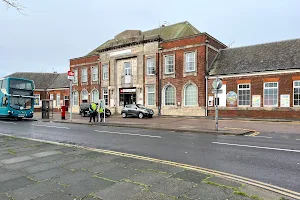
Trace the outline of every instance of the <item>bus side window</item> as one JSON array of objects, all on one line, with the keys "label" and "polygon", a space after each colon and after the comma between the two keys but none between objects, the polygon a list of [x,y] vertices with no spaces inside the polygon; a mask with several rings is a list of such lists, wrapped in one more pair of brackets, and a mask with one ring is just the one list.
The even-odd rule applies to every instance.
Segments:
[{"label": "bus side window", "polygon": [[3,97],[2,99],[2,103],[1,101],[3,107],[7,107],[8,103],[8,102],[7,98]]},{"label": "bus side window", "polygon": [[2,87],[3,80],[0,80],[0,90]]}]

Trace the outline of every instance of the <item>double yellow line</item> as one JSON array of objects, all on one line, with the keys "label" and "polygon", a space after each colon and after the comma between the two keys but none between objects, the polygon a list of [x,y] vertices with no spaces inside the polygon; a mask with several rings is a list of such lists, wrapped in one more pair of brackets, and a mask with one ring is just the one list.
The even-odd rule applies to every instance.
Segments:
[{"label": "double yellow line", "polygon": [[240,176],[235,175],[206,168],[175,162],[164,160],[137,155],[125,153],[114,151],[99,149],[81,146],[68,144],[49,141],[22,137],[16,137],[11,135],[5,134],[0,133],[0,135],[17,138],[35,141],[63,146],[72,147],[88,150],[96,152],[102,153],[119,156],[131,158],[142,160],[149,161],[157,163],[164,164],[185,169],[196,171],[203,173],[214,175],[219,177],[235,181],[242,183],[251,185],[267,190],[296,199],[300,200],[300,193],[290,190],[269,184],[247,178]]}]

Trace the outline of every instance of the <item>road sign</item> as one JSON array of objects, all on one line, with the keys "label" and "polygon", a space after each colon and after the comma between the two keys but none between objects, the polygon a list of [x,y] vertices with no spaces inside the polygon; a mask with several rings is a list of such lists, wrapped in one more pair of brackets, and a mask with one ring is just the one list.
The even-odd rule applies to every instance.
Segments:
[{"label": "road sign", "polygon": [[74,76],[76,74],[72,71],[68,71],[68,76]]},{"label": "road sign", "polygon": [[217,94],[222,94],[223,92],[223,90],[219,89],[220,90],[214,89],[212,91],[213,94],[219,93]]},{"label": "road sign", "polygon": [[221,80],[217,78],[217,79],[214,80],[212,84],[212,87],[215,89],[220,89],[222,86],[222,80]]}]

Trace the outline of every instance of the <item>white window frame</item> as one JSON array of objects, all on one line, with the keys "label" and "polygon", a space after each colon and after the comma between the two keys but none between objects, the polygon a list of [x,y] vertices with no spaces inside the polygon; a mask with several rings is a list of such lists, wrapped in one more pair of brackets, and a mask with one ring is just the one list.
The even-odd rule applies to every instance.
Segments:
[{"label": "white window frame", "polygon": [[[109,95],[108,88],[103,88],[102,91],[103,98],[105,102],[105,106],[109,106]],[[107,101],[106,103],[105,96],[107,96]]]},{"label": "white window frame", "polygon": [[76,68],[74,71],[73,69],[74,75],[73,83],[76,84],[78,83],[78,71]]},{"label": "white window frame", "polygon": [[[264,82],[263,85],[264,85],[263,90],[263,106],[266,107],[278,107],[278,103],[280,101],[278,100],[279,96],[278,95],[279,95],[279,91],[278,82]],[[277,88],[277,104],[275,105],[265,105],[265,89],[266,89],[265,85],[269,83],[276,83],[277,85],[276,89]]]},{"label": "white window frame", "polygon": [[[61,97],[60,99],[60,94],[56,94],[56,107],[62,106],[61,105],[61,101],[60,103]],[[59,96],[59,100],[58,102],[58,98]]]},{"label": "white window frame", "polygon": [[154,57],[149,57],[146,59],[147,71],[147,75],[151,76],[155,75],[155,61]]},{"label": "white window frame", "polygon": [[[296,80],[294,81],[293,82],[293,107],[300,107],[300,102],[299,105],[295,105],[295,92],[294,94],[295,88],[299,88],[300,91],[300,80]],[[299,82],[299,86],[295,86],[296,81],[297,82]],[[300,97],[299,98],[300,100]]]},{"label": "white window frame", "polygon": [[[172,55],[165,55],[164,58],[164,67],[165,71],[164,69],[165,74],[174,74],[175,72],[175,55],[171,54]],[[170,57],[173,57],[172,60],[173,60],[173,64],[172,65],[168,64],[167,59],[168,58]],[[173,66],[173,71],[171,72],[168,71],[170,70],[167,70],[169,66]]]},{"label": "white window frame", "polygon": [[[72,96],[72,98],[73,102],[72,100],[73,106],[79,106],[79,95],[78,91],[73,91]],[[75,95],[76,92],[77,96],[77,98]],[[76,102],[75,100],[76,99]]]},{"label": "white window frame", "polygon": [[92,69],[92,74],[91,72],[92,76],[93,77],[91,77],[93,82],[98,81],[98,66],[93,66]]},{"label": "white window frame", "polygon": [[83,83],[87,83],[88,81],[88,74],[87,70],[88,72],[87,68],[82,68],[82,72],[81,76],[82,78],[81,82]]},{"label": "white window frame", "polygon": [[[238,84],[237,89],[237,103],[238,107],[251,107],[252,102],[251,101],[252,96],[251,93],[251,83],[240,83],[242,84]],[[240,90],[250,90],[250,94],[249,105],[241,105],[239,104],[239,100]],[[249,85],[249,88],[239,88],[240,85]]]},{"label": "white window frame", "polygon": [[[124,75],[127,76],[131,76],[132,72],[131,71],[131,64],[132,63],[128,62],[124,62]],[[126,64],[128,63],[128,66],[130,67],[126,67]]]},{"label": "white window frame", "polygon": [[[147,105],[150,106],[155,106],[156,102],[155,91],[155,85],[148,85],[147,88]],[[153,104],[149,104],[149,94],[153,94]],[[149,88],[152,87],[153,87],[153,91],[150,91],[149,93]]]},{"label": "white window frame", "polygon": [[54,94],[50,94],[49,97],[50,100],[53,100],[54,98]]},{"label": "white window frame", "polygon": [[[185,65],[184,63],[185,67],[185,72],[195,72],[196,70],[196,52],[195,51],[191,51],[189,52],[185,52],[184,55],[184,59]],[[190,54],[193,53],[194,55],[194,62],[193,60],[194,64],[194,69],[193,70],[187,69],[189,61],[188,63],[187,59],[187,55]]]},{"label": "white window frame", "polygon": [[[183,105],[186,107],[193,107],[198,106],[198,88],[196,84],[192,83],[189,83],[185,85],[183,92]],[[186,105],[186,97],[185,92],[186,94],[186,88],[189,86],[192,85],[195,87],[196,87],[196,104],[194,105]]]},{"label": "white window frame", "polygon": [[40,94],[34,94],[35,99],[37,99],[38,96],[39,102],[38,100],[39,104],[37,104],[39,105],[35,104],[35,100],[34,102],[34,106],[40,106]]},{"label": "white window frame", "polygon": [[109,71],[108,67],[109,69],[108,64],[103,64],[102,67],[102,79],[104,80],[108,80],[109,76]]},{"label": "white window frame", "polygon": [[[165,86],[163,90],[163,101],[164,99],[163,104],[165,106],[176,106],[177,101],[176,98],[176,87],[170,84],[169,84]],[[166,97],[165,99],[166,95],[166,89],[170,86],[174,88],[174,105],[166,105]]]},{"label": "white window frame", "polygon": [[[83,89],[80,94],[81,96],[81,101],[85,100],[89,101],[89,95],[87,90],[85,89]],[[83,91],[86,91],[87,93],[87,99],[83,99]]]},{"label": "white window frame", "polygon": [[[91,98],[91,102],[98,103],[100,96],[100,94],[98,90],[97,89],[93,89],[91,93],[92,97]],[[95,100],[94,97],[95,99],[94,95],[94,92],[98,92],[98,99]]]}]

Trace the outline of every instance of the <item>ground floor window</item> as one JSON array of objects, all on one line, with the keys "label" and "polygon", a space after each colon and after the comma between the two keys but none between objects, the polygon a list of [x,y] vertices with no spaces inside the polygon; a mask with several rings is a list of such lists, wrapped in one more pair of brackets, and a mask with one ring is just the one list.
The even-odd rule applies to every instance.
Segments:
[{"label": "ground floor window", "polygon": [[92,102],[96,103],[99,102],[99,91],[96,89],[95,88],[92,92]]},{"label": "ground floor window", "polygon": [[276,82],[267,82],[269,83],[264,83],[264,106],[278,106],[278,83]]},{"label": "ground floor window", "polygon": [[151,86],[147,86],[147,105],[153,106],[154,104],[155,106],[155,90],[153,85]]},{"label": "ground floor window", "polygon": [[167,85],[169,86],[166,86],[164,94],[165,98],[165,105],[175,105],[175,88],[171,85]]},{"label": "ground floor window", "polygon": [[56,106],[60,106],[61,105],[60,102],[60,94],[57,94],[56,97]]},{"label": "ground floor window", "polygon": [[78,106],[79,104],[79,96],[77,91],[74,91],[73,94],[73,106]]},{"label": "ground floor window", "polygon": [[293,92],[294,100],[294,106],[300,106],[300,81],[294,81],[294,88]]},{"label": "ground floor window", "polygon": [[241,106],[250,106],[250,101],[251,95],[250,88],[250,84],[239,84],[238,87],[238,105]]},{"label": "ground floor window", "polygon": [[187,106],[196,106],[197,104],[197,86],[193,84],[189,84],[185,87],[184,92],[184,105]]},{"label": "ground floor window", "polygon": [[88,91],[85,89],[84,88],[81,92],[81,99],[83,103],[89,102],[88,101]]},{"label": "ground floor window", "polygon": [[103,98],[105,102],[105,105],[108,106],[109,104],[108,103],[109,97],[108,90],[109,89],[105,88],[103,90]]},{"label": "ground floor window", "polygon": [[35,106],[39,106],[40,104],[40,94],[34,94],[35,99],[34,100],[34,104]]}]

